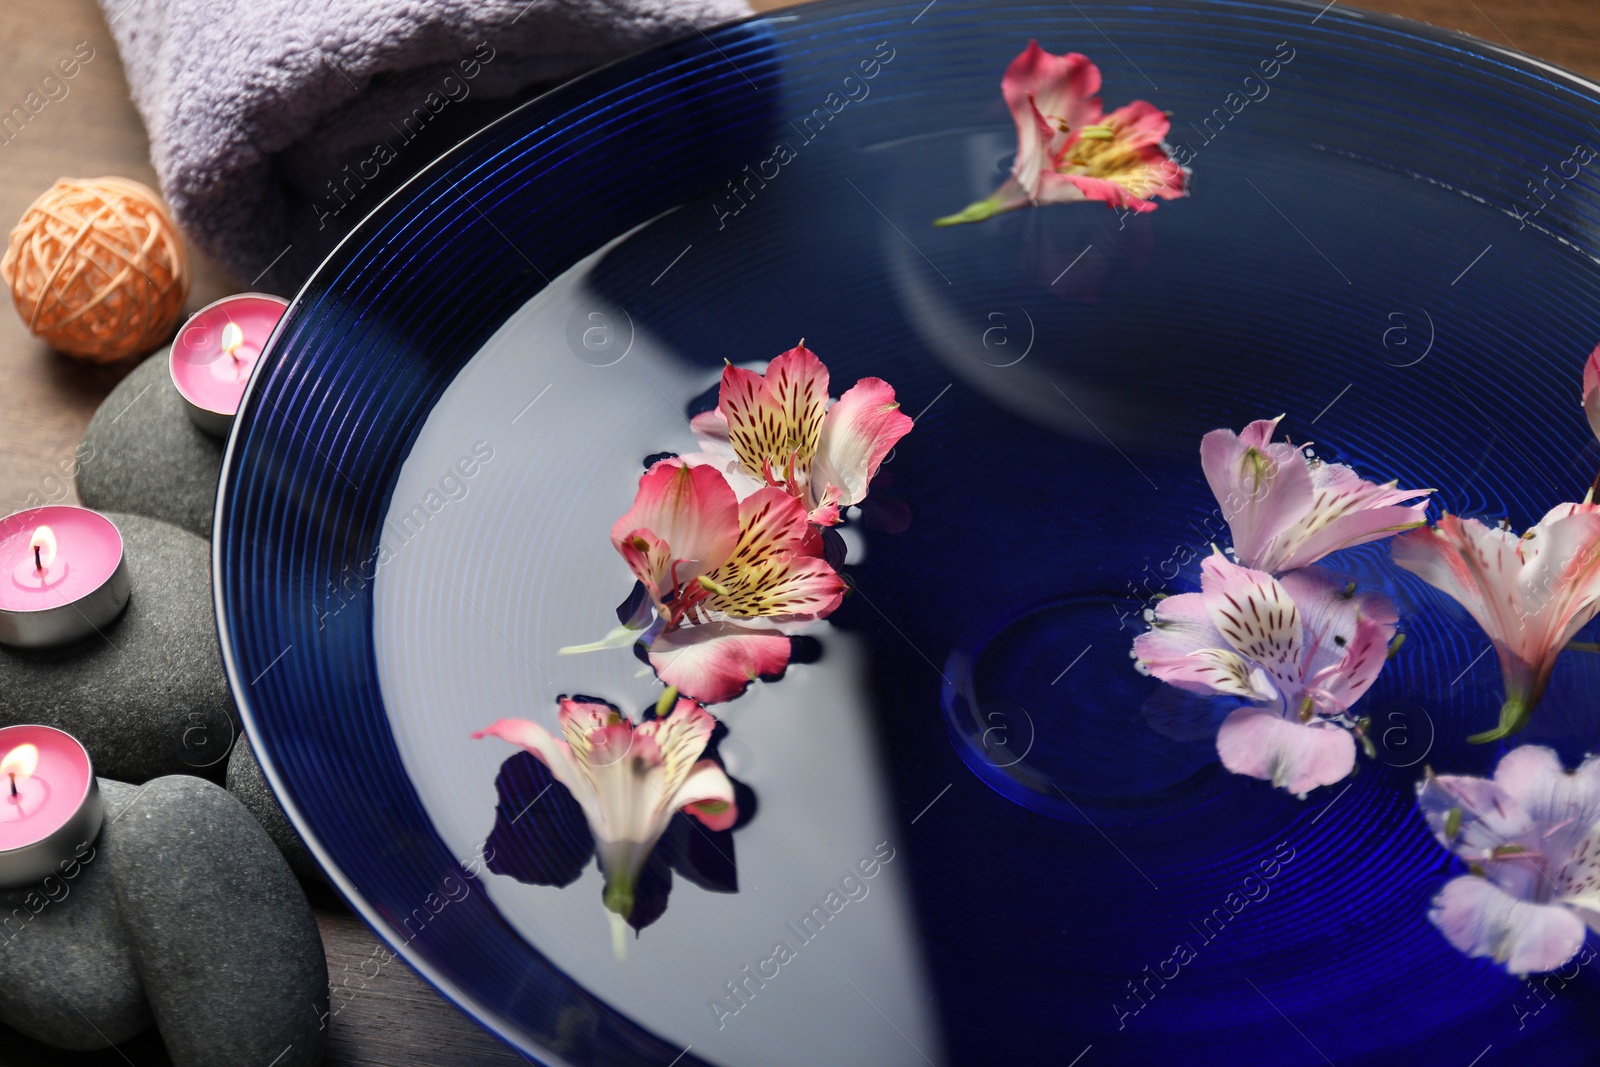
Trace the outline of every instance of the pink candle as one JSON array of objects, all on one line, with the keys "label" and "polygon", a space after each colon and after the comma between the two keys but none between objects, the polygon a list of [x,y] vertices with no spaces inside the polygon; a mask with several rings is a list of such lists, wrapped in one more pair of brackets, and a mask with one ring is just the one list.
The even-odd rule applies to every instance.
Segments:
[{"label": "pink candle", "polygon": [[245,293],[224,298],[202,308],[181,328],[172,346],[169,360],[172,379],[195,425],[216,436],[226,438],[254,367],[289,303],[281,298],[265,294]]},{"label": "pink candle", "polygon": [[19,647],[47,647],[65,644],[98,633],[116,619],[129,600],[129,584],[121,535],[109,519],[91,510],[65,505],[54,505],[17,512],[0,521],[0,642]]},{"label": "pink candle", "polygon": [[0,728],[0,887],[13,888],[34,884],[53,873],[64,873],[79,856],[80,849],[98,834],[103,816],[103,806],[87,750],[71,735],[46,725],[19,725]]}]

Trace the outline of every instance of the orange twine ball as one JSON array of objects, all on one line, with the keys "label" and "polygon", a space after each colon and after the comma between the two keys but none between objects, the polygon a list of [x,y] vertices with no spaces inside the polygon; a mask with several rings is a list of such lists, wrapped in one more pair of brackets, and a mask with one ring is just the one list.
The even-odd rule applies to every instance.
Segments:
[{"label": "orange twine ball", "polygon": [[60,179],[30,206],[10,235],[9,246],[0,260],[0,277],[10,286],[15,306],[30,330],[62,352],[104,364],[152,350],[167,339],[182,310],[189,288],[189,265],[178,231],[154,192],[140,183],[117,177],[94,179]]}]

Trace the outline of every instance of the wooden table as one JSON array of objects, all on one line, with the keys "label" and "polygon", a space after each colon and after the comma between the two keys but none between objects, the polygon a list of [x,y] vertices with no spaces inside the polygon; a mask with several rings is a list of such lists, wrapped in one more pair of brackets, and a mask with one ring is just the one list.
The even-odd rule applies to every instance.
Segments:
[{"label": "wooden table", "polygon": [[[56,177],[122,175],[156,186],[144,128],[131,102],[116,51],[95,0],[4,0],[0,5],[0,113],[10,111],[77,42],[87,41],[96,51],[62,99],[52,102],[17,137],[0,145],[0,223],[10,224]],[[60,472],[71,470],[72,454],[95,407],[131,366],[94,367],[60,357],[29,335],[0,295],[0,490],[0,506],[13,511],[37,495],[58,501],[76,501],[76,493]],[[338,1067],[389,1067],[527,1063],[525,1058],[500,1044],[440,998],[399,963],[374,980],[332,1020],[328,1064]],[[1462,30],[1600,79],[1600,3],[1595,0],[1370,0],[1363,5]],[[145,1064],[169,1063],[154,1032],[109,1051],[74,1055],[43,1048],[0,1027],[0,1067]],[[334,981],[371,954],[377,937],[334,898],[318,898],[315,907]],[[195,282],[189,303],[192,309],[242,287],[195,254]],[[754,0],[758,11],[784,6],[793,0]]]}]

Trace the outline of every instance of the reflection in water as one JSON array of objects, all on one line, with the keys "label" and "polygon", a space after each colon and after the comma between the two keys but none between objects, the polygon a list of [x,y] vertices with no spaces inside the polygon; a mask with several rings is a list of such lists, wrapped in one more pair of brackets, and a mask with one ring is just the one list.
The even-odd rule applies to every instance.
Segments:
[{"label": "reflection in water", "polygon": [[1223,721],[1240,703],[1234,699],[1202,695],[1163,685],[1153,690],[1140,711],[1149,728],[1167,737],[1180,741],[1214,741]]}]

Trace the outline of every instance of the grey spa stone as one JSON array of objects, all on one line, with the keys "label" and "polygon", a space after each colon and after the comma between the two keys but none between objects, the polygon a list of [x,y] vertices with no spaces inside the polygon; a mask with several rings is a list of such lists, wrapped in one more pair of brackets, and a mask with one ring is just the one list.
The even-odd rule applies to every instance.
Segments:
[{"label": "grey spa stone", "polygon": [[[142,990],[131,944],[119,919],[115,892],[103,860],[103,839],[114,836],[114,828],[106,826],[100,841],[84,845],[59,871],[36,886],[0,892],[0,1021],[45,1044],[68,1050],[93,1050],[119,1043],[147,1029],[153,1020]],[[107,811],[107,822],[138,793],[137,787],[100,778],[99,784]]]},{"label": "grey spa stone", "polygon": [[0,646],[0,725],[39,723],[63,729],[77,737],[90,752],[96,773],[135,784],[169,772],[220,776],[237,730],[237,715],[221,663],[209,578],[209,546],[203,538],[163,522],[139,516],[108,514],[123,535],[132,595],[125,612],[101,634],[59,649],[29,650]]},{"label": "grey spa stone", "polygon": [[174,1067],[316,1067],[324,1052],[329,993],[325,956],[310,907],[299,885],[270,838],[240,802],[214,783],[183,775],[154,779],[118,814],[113,833],[104,835],[102,861],[114,887],[124,929],[132,944],[146,995]]},{"label": "grey spa stone", "polygon": [[252,814],[266,831],[297,877],[308,882],[324,882],[321,869],[288,818],[267,781],[247,737],[241,736],[235,745],[229,759],[226,777],[226,787]]},{"label": "grey spa stone", "polygon": [[88,424],[77,458],[76,486],[84,505],[97,509],[127,512],[157,518],[209,539],[224,449],[223,442],[200,431],[189,418],[169,373],[169,349],[164,348],[144,361],[109,393]]}]

